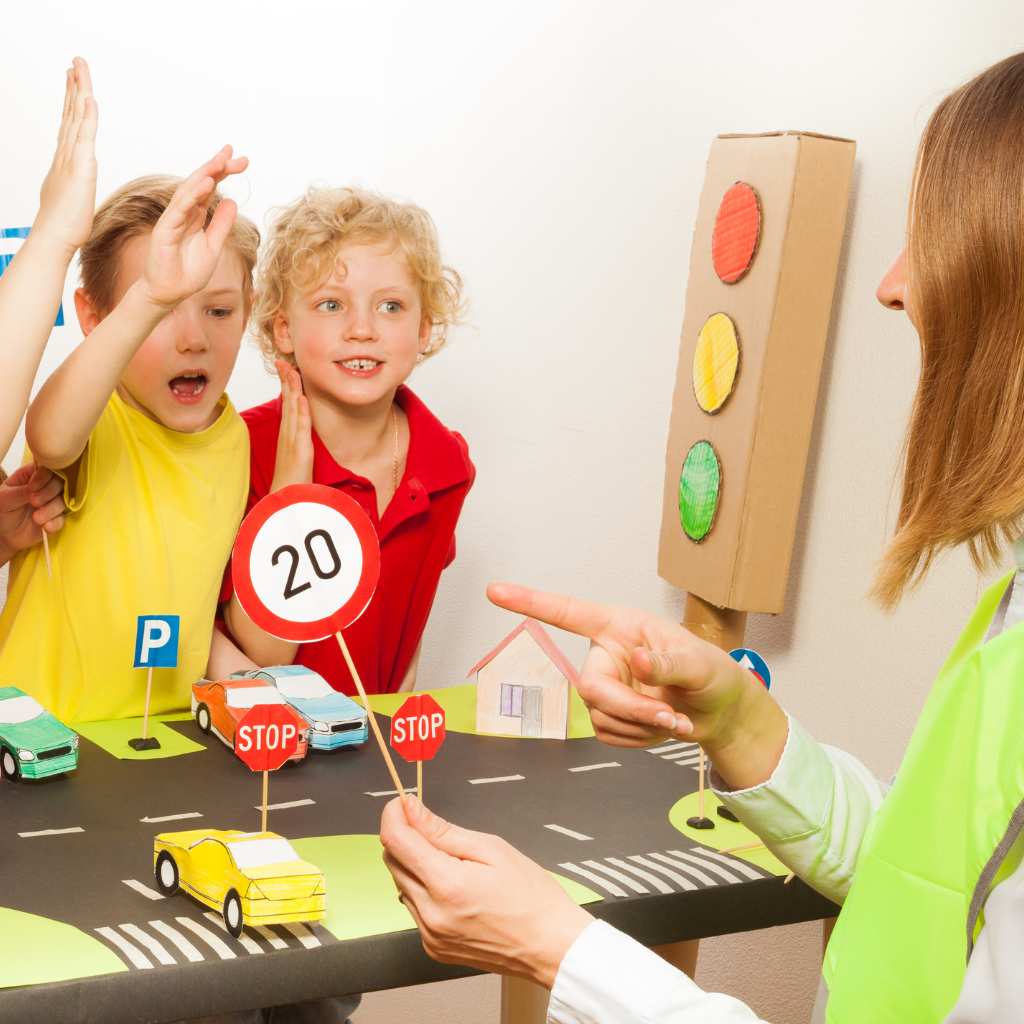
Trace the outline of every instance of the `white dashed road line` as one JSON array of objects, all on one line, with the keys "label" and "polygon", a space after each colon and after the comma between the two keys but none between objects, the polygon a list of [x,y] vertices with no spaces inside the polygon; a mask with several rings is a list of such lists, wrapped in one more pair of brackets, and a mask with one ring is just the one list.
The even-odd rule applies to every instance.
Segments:
[{"label": "white dashed road line", "polygon": [[203,817],[202,813],[198,812],[185,812],[176,814],[152,817],[144,817],[138,820],[143,823],[159,823],[179,820],[199,818]]},{"label": "white dashed road line", "polygon": [[469,779],[468,782],[474,785],[525,780],[525,776],[517,774],[508,776],[487,778]]},{"label": "white dashed road line", "polygon": [[123,879],[122,883],[149,899],[155,901],[165,899],[163,895],[135,879]]},{"label": "white dashed road line", "polygon": [[72,827],[61,829],[49,829],[36,831],[22,832],[18,833],[19,837],[24,838],[40,837],[69,834],[82,833],[85,831],[83,827]]},{"label": "white dashed road line", "polygon": [[592,841],[593,837],[577,832],[573,830],[557,824],[545,824],[545,828],[562,834],[571,838],[582,841]]},{"label": "white dashed road line", "polygon": [[601,763],[573,767],[568,769],[569,772],[583,772],[600,769],[617,767],[621,767],[620,762],[607,762]]},{"label": "white dashed road line", "polygon": [[[314,800],[309,798],[268,805],[267,810],[281,810],[305,806],[311,806],[315,804]],[[262,805],[257,805],[253,808],[257,810],[263,810]]]},{"label": "white dashed road line", "polygon": [[[399,795],[397,790],[386,790],[384,791],[365,791],[365,795],[373,797],[395,796]],[[417,790],[413,787],[405,790],[404,792],[410,794],[415,794]]]}]

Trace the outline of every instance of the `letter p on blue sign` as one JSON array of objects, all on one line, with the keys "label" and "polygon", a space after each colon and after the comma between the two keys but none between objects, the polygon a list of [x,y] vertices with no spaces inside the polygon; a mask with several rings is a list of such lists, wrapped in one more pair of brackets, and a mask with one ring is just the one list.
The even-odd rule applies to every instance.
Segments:
[{"label": "letter p on blue sign", "polygon": [[134,661],[135,668],[177,667],[179,626],[179,615],[166,615],[158,616],[138,616]]}]

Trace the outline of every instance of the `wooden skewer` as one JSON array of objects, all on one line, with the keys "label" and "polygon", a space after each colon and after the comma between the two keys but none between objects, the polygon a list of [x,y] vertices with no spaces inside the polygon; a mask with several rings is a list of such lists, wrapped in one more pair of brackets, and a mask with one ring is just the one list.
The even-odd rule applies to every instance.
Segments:
[{"label": "wooden skewer", "polygon": [[422,803],[423,799],[423,761],[417,761],[417,794],[418,798]]},{"label": "wooden skewer", "polygon": [[705,754],[702,746],[699,746],[699,779],[698,802],[698,818],[705,818]]},{"label": "wooden skewer", "polygon": [[42,532],[42,541],[47,572],[49,578],[52,578],[52,564],[47,531],[43,527]]},{"label": "wooden skewer", "polygon": [[784,878],[784,884],[787,885],[793,880],[795,876],[795,872],[791,872]]},{"label": "wooden skewer", "polygon": [[267,829],[268,795],[268,783],[269,771],[265,770],[262,772],[263,778],[262,782],[261,823],[261,831],[266,833]]},{"label": "wooden skewer", "polygon": [[147,683],[142,732],[142,739],[148,738],[148,719],[150,703],[153,672],[153,667],[149,666],[147,672]]},{"label": "wooden skewer", "polygon": [[345,661],[354,681],[367,713],[368,720],[372,728],[398,795],[404,800],[405,792],[373,711],[369,704],[367,695],[360,677],[352,659],[341,632],[337,631],[335,635]]},{"label": "wooden skewer", "polygon": [[765,847],[765,843],[758,841],[724,849],[720,852],[728,854],[747,851]]}]

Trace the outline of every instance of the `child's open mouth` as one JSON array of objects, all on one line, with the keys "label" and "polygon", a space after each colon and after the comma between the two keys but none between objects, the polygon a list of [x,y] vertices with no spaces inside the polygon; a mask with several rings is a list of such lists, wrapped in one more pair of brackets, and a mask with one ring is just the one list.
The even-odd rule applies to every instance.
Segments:
[{"label": "child's open mouth", "polygon": [[337,363],[343,371],[351,375],[359,377],[368,377],[373,375],[383,366],[383,362],[369,358],[355,358],[342,361]]},{"label": "child's open mouth", "polygon": [[189,371],[172,379],[169,383],[169,387],[175,399],[184,404],[192,404],[199,401],[205,390],[207,382],[207,375],[200,371]]}]

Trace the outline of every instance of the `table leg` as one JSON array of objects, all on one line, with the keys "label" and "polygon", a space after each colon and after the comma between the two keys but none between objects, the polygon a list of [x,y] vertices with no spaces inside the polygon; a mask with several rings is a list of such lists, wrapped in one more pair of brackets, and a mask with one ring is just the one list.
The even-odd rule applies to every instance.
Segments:
[{"label": "table leg", "polygon": [[652,950],[669,963],[686,974],[692,979],[696,970],[700,944],[700,940],[690,940],[652,947]]},{"label": "table leg", "polygon": [[502,976],[501,981],[501,1009],[500,1018],[501,1024],[545,1024],[550,993],[544,988],[521,978]]}]

